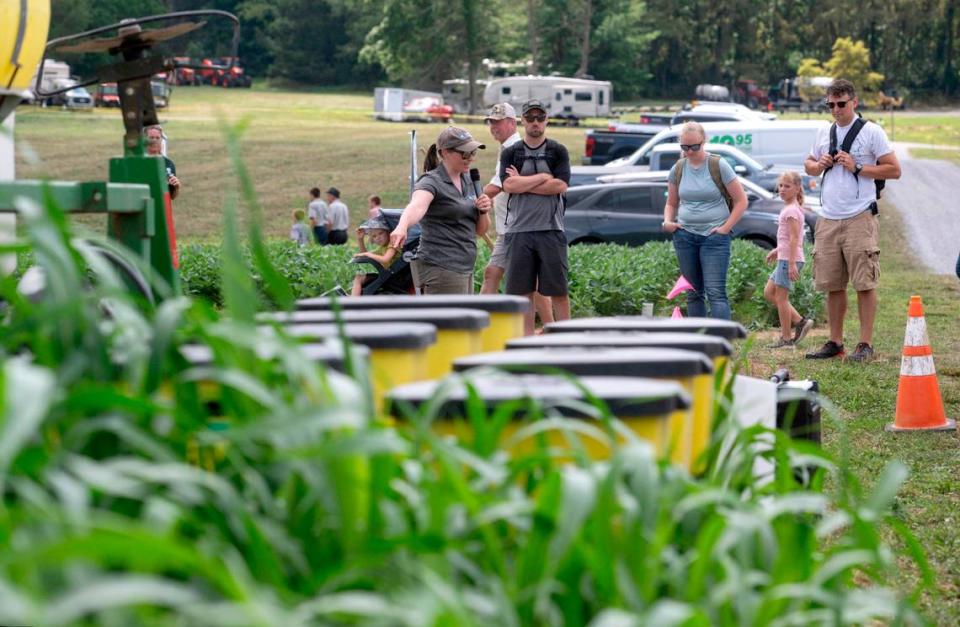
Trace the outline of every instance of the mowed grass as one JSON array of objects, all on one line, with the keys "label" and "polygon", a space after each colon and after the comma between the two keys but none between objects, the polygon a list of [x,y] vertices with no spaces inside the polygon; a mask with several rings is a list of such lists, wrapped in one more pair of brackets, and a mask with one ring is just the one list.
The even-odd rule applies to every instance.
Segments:
[{"label": "mowed grass", "polygon": [[[957,320],[960,284],[954,276],[931,275],[912,259],[897,211],[889,206],[881,208],[881,244],[883,265],[879,307],[874,338],[877,360],[862,366],[836,361],[820,362],[803,359],[804,353],[816,348],[828,338],[826,324],[816,328],[796,351],[773,350],[765,347],[775,339],[775,331],[759,334],[749,362],[754,375],[767,376],[780,366],[787,366],[795,378],[819,380],[822,394],[836,406],[837,412],[824,420],[824,446],[850,468],[867,485],[871,485],[886,463],[897,458],[908,466],[911,474],[897,501],[900,519],[916,534],[937,574],[937,589],[923,596],[921,608],[938,625],[960,625],[960,537],[956,531],[960,516],[960,488],[955,471],[960,463],[960,441],[956,432],[889,434],[883,427],[893,422],[899,378],[900,359],[910,295],[921,294],[942,395],[948,417],[960,419],[960,337]],[[848,312],[845,323],[845,345],[850,352],[859,339],[855,293],[850,290]],[[909,571],[901,589],[909,590],[917,583],[918,573]]]},{"label": "mowed grass", "polygon": [[[424,151],[444,127],[440,124],[373,121],[373,99],[372,95],[308,93],[202,87],[175,89],[171,107],[159,113],[169,139],[169,156],[175,161],[182,184],[181,196],[174,203],[179,239],[218,239],[222,228],[222,208],[233,187],[221,126],[242,121],[247,125],[242,143],[246,163],[264,209],[266,235],[285,238],[289,230],[291,210],[305,207],[310,187],[338,187],[351,211],[351,224],[355,226],[366,217],[367,196],[378,193],[387,207],[404,207],[409,196],[410,130],[418,130],[419,164]],[[32,162],[19,150],[17,175],[22,178],[48,177],[69,180],[106,179],[108,159],[120,153],[123,128],[117,109],[71,112],[20,107],[15,125],[18,147],[30,147],[40,161]],[[483,123],[467,123],[462,125],[488,146],[475,162],[485,183],[492,175],[498,148]],[[549,129],[549,135],[567,144],[574,163],[578,163],[584,147],[583,129],[557,127]],[[100,225],[103,219],[87,219],[83,222]]]},{"label": "mowed grass", "polygon": [[960,149],[941,149],[919,148],[910,148],[910,155],[916,159],[935,159],[946,160],[956,164],[960,165]]}]

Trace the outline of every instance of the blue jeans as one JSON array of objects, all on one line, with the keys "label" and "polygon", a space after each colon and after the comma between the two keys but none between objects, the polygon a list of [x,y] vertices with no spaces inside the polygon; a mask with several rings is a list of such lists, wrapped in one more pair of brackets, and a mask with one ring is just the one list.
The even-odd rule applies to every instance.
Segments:
[{"label": "blue jeans", "polygon": [[730,320],[731,312],[726,291],[726,280],[730,257],[731,235],[715,234],[703,236],[679,228],[673,235],[673,243],[676,251],[681,272],[694,287],[694,291],[687,291],[687,305],[688,315],[692,317],[703,317],[707,315],[705,300],[710,304],[710,317]]}]

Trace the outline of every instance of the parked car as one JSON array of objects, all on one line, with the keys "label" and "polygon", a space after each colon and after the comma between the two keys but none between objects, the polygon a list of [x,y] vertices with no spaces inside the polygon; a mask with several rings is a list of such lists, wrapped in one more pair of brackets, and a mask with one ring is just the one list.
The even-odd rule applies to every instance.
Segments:
[{"label": "parked car", "polygon": [[[673,235],[662,231],[663,212],[667,190],[666,179],[656,180],[652,178],[637,182],[597,184],[568,189],[565,219],[565,231],[568,244],[601,243],[614,243],[636,246],[652,241],[671,240]],[[775,248],[779,211],[769,211],[767,207],[749,208],[731,232],[733,237],[743,239],[767,250]],[[807,239],[811,237],[809,229],[805,229]]]},{"label": "parked car", "polygon": [[[774,193],[778,191],[777,183],[781,174],[787,171],[796,171],[800,174],[804,194],[820,196],[819,178],[805,174],[801,168],[772,164],[763,165],[750,157],[736,147],[724,144],[710,144],[708,148],[709,153],[717,155],[726,160],[736,173],[761,187]],[[659,145],[653,149],[650,161],[650,171],[670,170],[682,156],[679,144],[668,143]]]},{"label": "parked car", "polygon": [[[740,176],[739,179],[747,197],[749,211],[770,213],[779,215],[784,203],[777,194],[763,188],[750,180]],[[601,184],[658,183],[666,183],[670,171],[656,171],[626,174],[612,175],[600,178],[597,182]],[[804,208],[805,222],[809,230],[809,240],[813,242],[815,224],[821,208],[819,196],[804,195]],[[567,190],[568,197],[572,190]]]},{"label": "parked car", "polygon": [[583,165],[595,167],[604,165],[611,161],[629,156],[664,129],[666,125],[659,123],[648,123],[644,124],[614,124],[607,130],[594,129],[586,131],[585,138],[585,151],[581,161]]},{"label": "parked car", "polygon": [[771,121],[777,119],[775,114],[757,111],[751,109],[741,104],[728,102],[706,102],[678,112],[671,120],[671,125],[682,124],[689,121],[704,122],[734,122],[738,121],[749,122],[760,120],[765,121]]},{"label": "parked car", "polygon": [[77,110],[90,109],[94,108],[94,100],[91,94],[83,87],[74,87],[63,93],[52,97],[52,104],[56,106],[61,106],[66,109],[73,109]]}]

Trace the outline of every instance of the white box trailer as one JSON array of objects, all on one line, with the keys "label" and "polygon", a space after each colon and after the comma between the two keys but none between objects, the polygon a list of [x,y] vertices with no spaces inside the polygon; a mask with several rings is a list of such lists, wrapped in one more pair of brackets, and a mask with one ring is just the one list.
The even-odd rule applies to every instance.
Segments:
[{"label": "white box trailer", "polygon": [[531,99],[539,99],[548,105],[548,114],[553,118],[575,120],[590,117],[603,117],[609,115],[612,95],[612,82],[556,76],[514,76],[492,79],[484,91],[484,104],[487,108],[499,102],[508,102],[514,106],[519,113],[524,102]]},{"label": "white box trailer", "polygon": [[[76,82],[71,79],[70,72],[70,67],[67,63],[51,59],[46,59],[43,63],[43,71],[40,86],[40,90],[44,92],[48,92],[70,86]],[[38,66],[38,72],[34,74],[30,89],[33,94],[36,90],[36,79],[39,72]]]},{"label": "white box trailer", "polygon": [[443,98],[440,93],[393,87],[379,87],[375,89],[374,118],[383,120],[400,121],[415,119],[428,119],[427,110],[430,106],[443,104]]}]

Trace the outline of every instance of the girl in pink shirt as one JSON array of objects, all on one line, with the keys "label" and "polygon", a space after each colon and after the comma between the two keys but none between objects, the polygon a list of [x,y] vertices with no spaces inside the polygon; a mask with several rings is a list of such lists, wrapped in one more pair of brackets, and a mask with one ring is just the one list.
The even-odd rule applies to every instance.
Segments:
[{"label": "girl in pink shirt", "polygon": [[799,174],[793,171],[789,171],[782,174],[778,182],[779,194],[785,204],[779,216],[777,239],[777,247],[766,256],[767,263],[776,261],[776,266],[769,278],[764,290],[766,300],[777,307],[781,328],[781,338],[770,348],[792,348],[805,337],[813,325],[813,320],[800,315],[789,301],[789,294],[805,262],[803,247],[803,228],[804,224],[802,184]]}]

